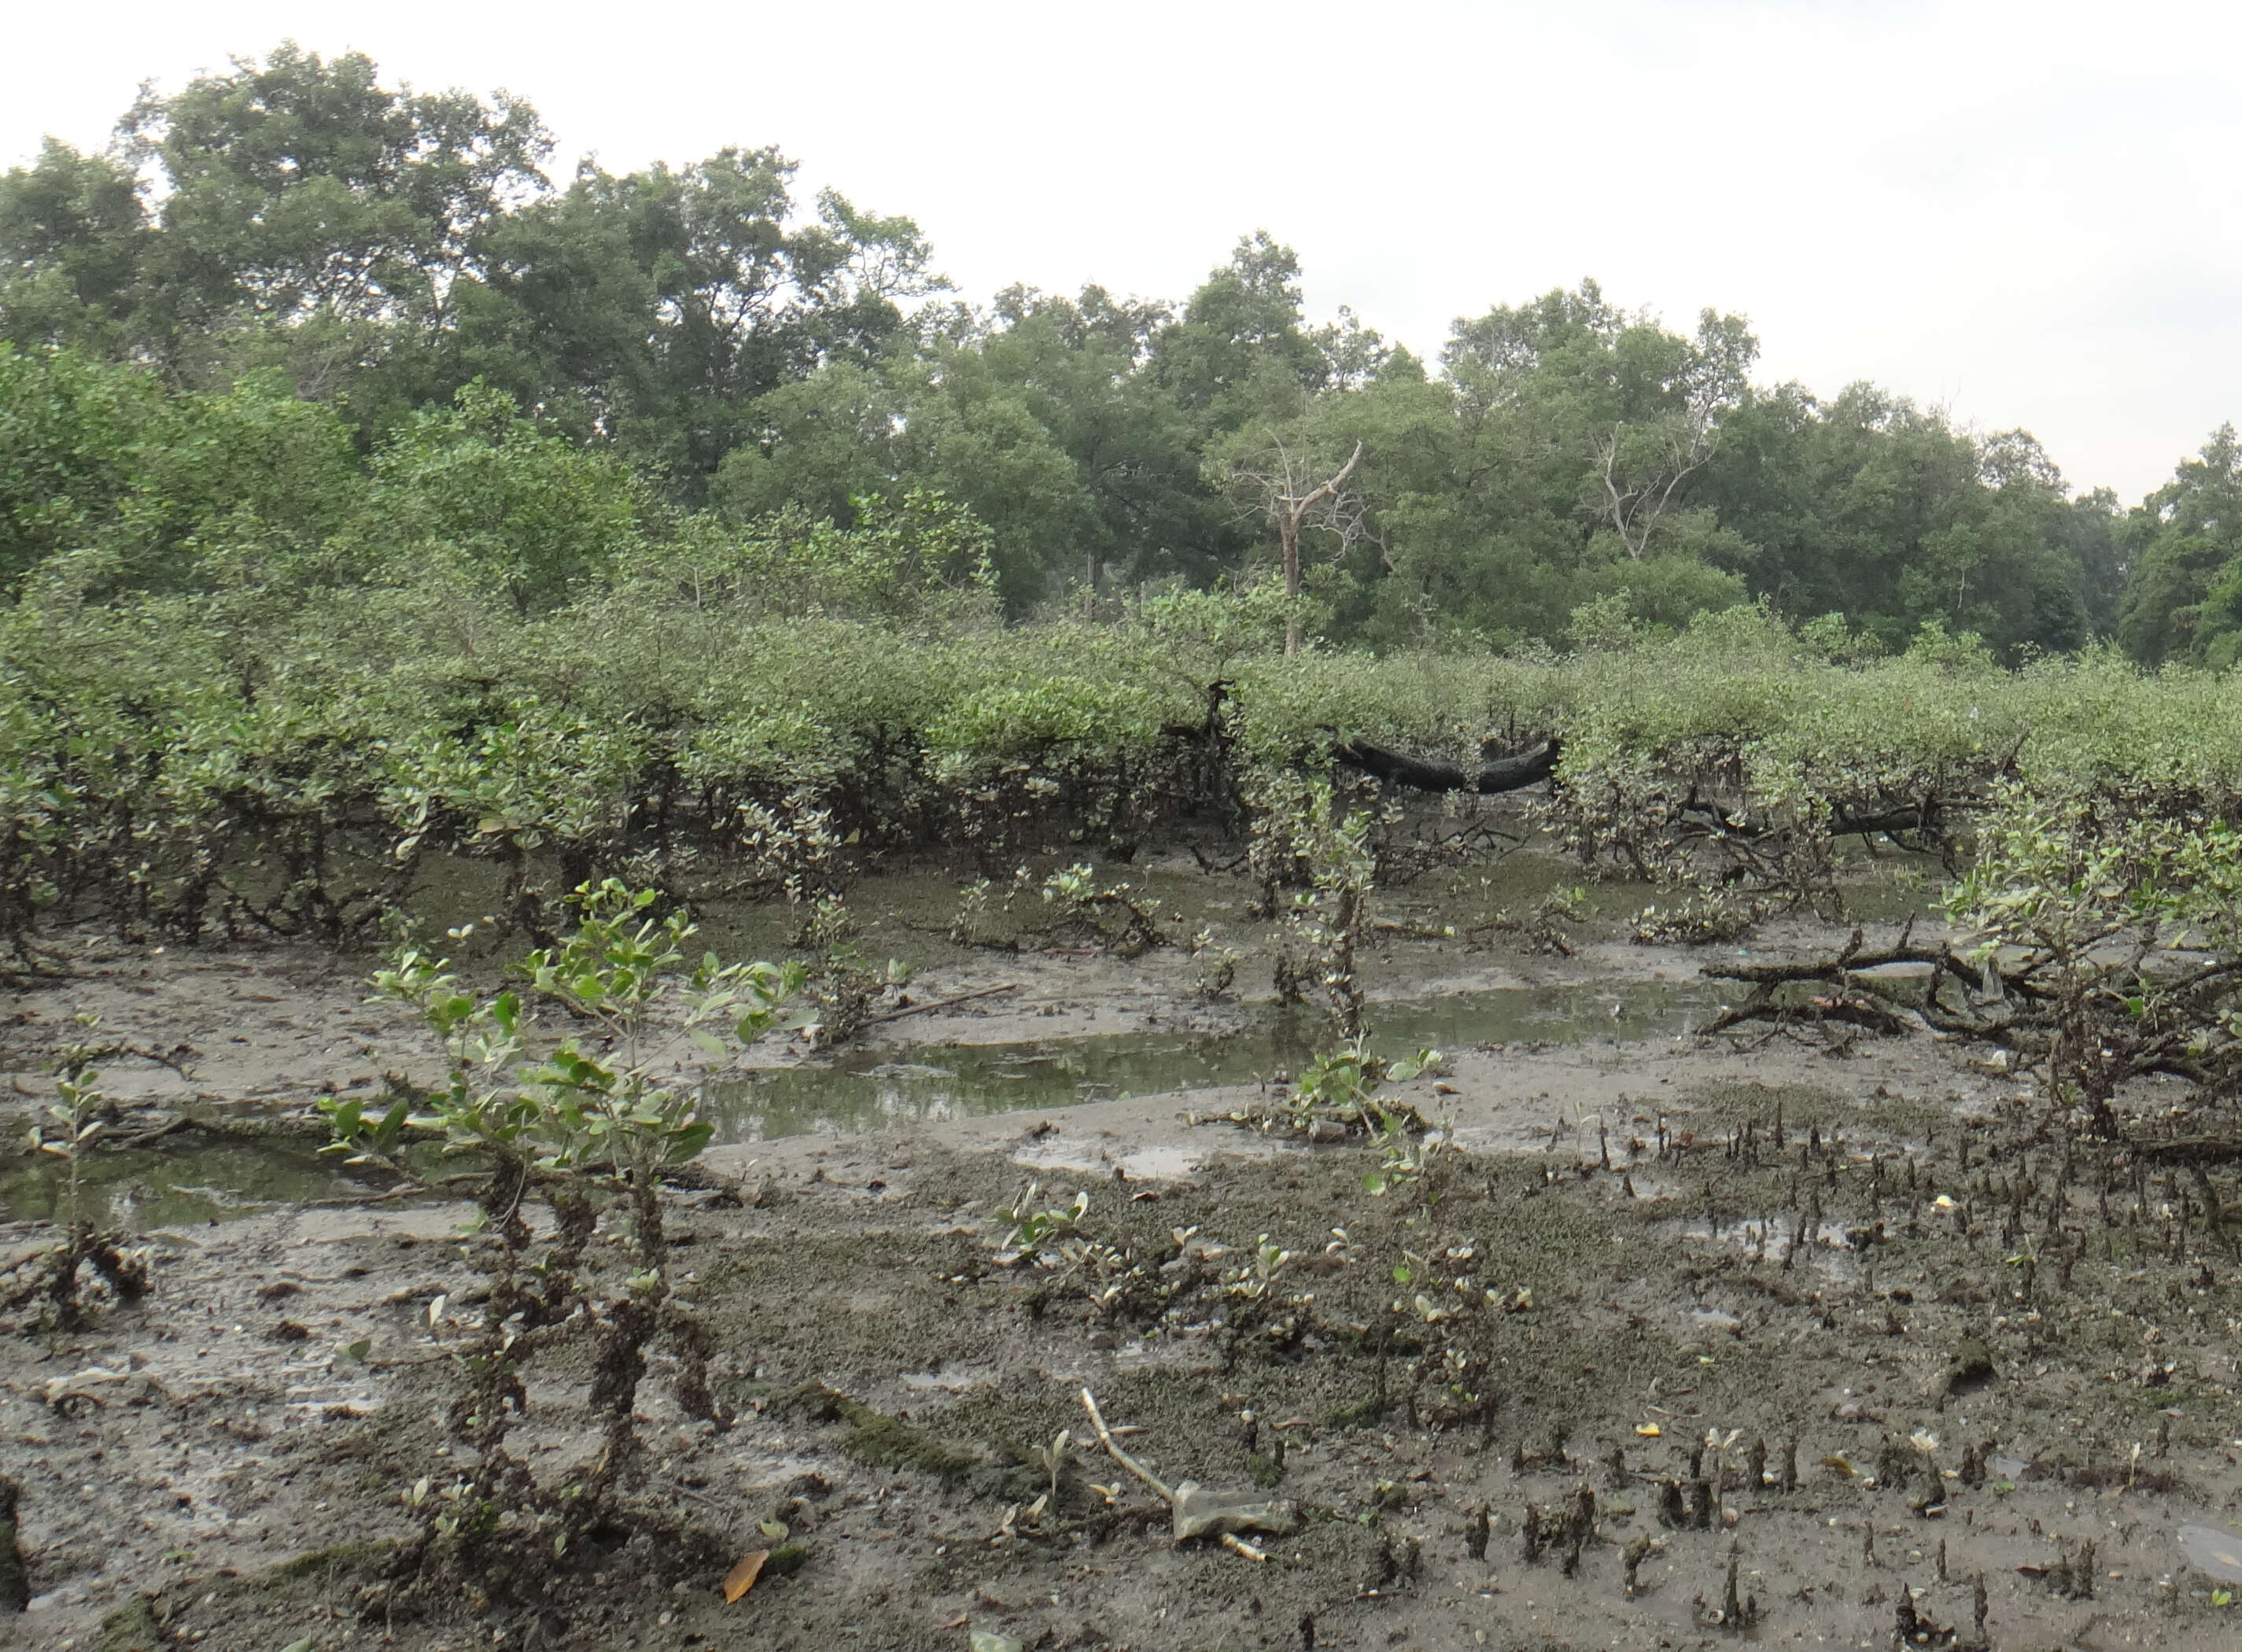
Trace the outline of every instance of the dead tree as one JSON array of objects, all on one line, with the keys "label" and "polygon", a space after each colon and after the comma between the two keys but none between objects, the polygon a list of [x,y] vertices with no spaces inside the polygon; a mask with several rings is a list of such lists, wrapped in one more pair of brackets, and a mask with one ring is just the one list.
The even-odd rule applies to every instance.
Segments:
[{"label": "dead tree", "polygon": [[1359,491],[1350,486],[1364,456],[1364,445],[1358,440],[1350,458],[1337,471],[1320,480],[1315,480],[1323,467],[1274,442],[1267,459],[1258,466],[1241,462],[1233,471],[1233,482],[1255,496],[1276,528],[1281,548],[1285,594],[1290,606],[1286,621],[1285,654],[1297,655],[1300,640],[1298,606],[1302,589],[1300,545],[1303,531],[1321,531],[1337,537],[1343,547],[1361,537],[1366,527],[1364,502]]},{"label": "dead tree", "polygon": [[1621,474],[1621,453],[1629,433],[1622,425],[1614,425],[1608,437],[1598,436],[1594,443],[1604,494],[1603,514],[1611,520],[1631,561],[1642,559],[1653,528],[1671,505],[1681,487],[1711,459],[1715,447],[1712,430],[1687,424],[1634,436],[1635,445],[1650,445],[1654,453],[1649,463],[1635,475]]},{"label": "dead tree", "polygon": [[1675,506],[1688,482],[1712,459],[1719,446],[1721,420],[1740,401],[1757,347],[1741,319],[1702,312],[1697,333],[1666,385],[1672,402],[1667,411],[1644,420],[1614,422],[1608,433],[1590,438],[1601,488],[1601,514],[1612,523],[1630,560],[1643,560],[1655,525]]}]

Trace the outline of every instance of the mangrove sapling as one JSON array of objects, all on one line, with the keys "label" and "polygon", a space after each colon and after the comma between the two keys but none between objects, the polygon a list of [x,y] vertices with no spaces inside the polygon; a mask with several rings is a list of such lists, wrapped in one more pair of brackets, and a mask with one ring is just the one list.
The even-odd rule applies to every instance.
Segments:
[{"label": "mangrove sapling", "polygon": [[[472,1155],[487,1168],[467,1253],[489,1278],[488,1304],[457,1354],[462,1381],[447,1420],[473,1467],[417,1482],[406,1497],[426,1522],[406,1561],[463,1571],[471,1557],[479,1588],[506,1581],[529,1589],[585,1531],[622,1516],[618,1497],[637,1454],[632,1410],[650,1345],[666,1343],[677,1359],[676,1398],[688,1417],[726,1422],[708,1384],[706,1333],[670,1280],[660,1188],[663,1172],[697,1156],[714,1132],[695,1112],[695,1090],[675,1083],[678,1063],[715,1064],[752,1040],[774,1025],[803,980],[800,967],[688,960],[683,947],[695,930],[681,915],[652,917],[658,894],[609,881],[575,890],[581,922],[557,947],[532,953],[516,968],[530,992],[597,1030],[538,1051],[521,995],[469,993],[439,960],[407,947],[373,977],[379,994],[414,1006],[450,1058],[447,1080],[415,1113],[401,1100],[376,1119],[354,1101],[324,1101],[340,1152],[403,1170],[396,1151],[408,1132],[433,1133],[446,1153]],[[565,1344],[589,1343],[588,1406],[603,1435],[597,1458],[546,1484],[508,1445],[527,1409],[528,1367]],[[604,1213],[623,1215],[629,1269],[618,1291],[597,1292],[585,1261]],[[534,1200],[551,1213],[543,1250],[523,1211]]]},{"label": "mangrove sapling", "polygon": [[1052,1273],[1053,1279],[1035,1294],[1038,1310],[1052,1290],[1078,1286],[1098,1320],[1111,1320],[1130,1306],[1147,1306],[1141,1299],[1160,1296],[1132,1241],[1112,1244],[1084,1230],[1091,1201],[1087,1190],[1078,1190],[1071,1205],[1038,1208],[1042,1191],[1038,1183],[1026,1183],[1010,1212],[1012,1227],[992,1257],[998,1266],[1010,1266],[1024,1260]]},{"label": "mangrove sapling", "polygon": [[1275,985],[1281,1003],[1303,1003],[1318,995],[1342,1038],[1359,1039],[1365,1033],[1366,997],[1357,971],[1356,953],[1368,926],[1375,866],[1370,846],[1371,816],[1362,809],[1342,812],[1332,783],[1312,783],[1287,772],[1259,775],[1249,794],[1255,806],[1253,865],[1262,892],[1261,911],[1274,917],[1279,910],[1279,888],[1294,889],[1282,906],[1283,929],[1276,948]]},{"label": "mangrove sapling", "polygon": [[1212,930],[1201,929],[1191,937],[1191,953],[1196,970],[1193,995],[1208,1003],[1218,1002],[1229,993],[1235,982],[1238,966],[1243,956],[1229,947],[1216,945]]},{"label": "mangrove sapling", "polygon": [[1746,897],[1728,887],[1689,891],[1678,904],[1648,905],[1636,913],[1630,924],[1631,938],[1641,944],[1704,945],[1742,939],[1754,932],[1774,911],[1773,904],[1762,899]]},{"label": "mangrove sapling", "polygon": [[2124,802],[2084,796],[2045,797],[2013,784],[1998,789],[1981,831],[1977,861],[1949,895],[1950,915],[1976,932],[1970,958],[1984,970],[1986,1018],[1999,1017],[2040,1045],[2052,1091],[2084,1108],[2095,1132],[2113,1140],[2121,1135],[2110,1104],[2118,1082],[2136,1073],[2167,1071],[2209,1088],[2228,1088],[2242,1077],[2242,836],[2225,825],[2138,812]]},{"label": "mangrove sapling", "polygon": [[[1030,944],[1074,944],[1130,959],[1171,943],[1157,901],[1127,882],[1102,883],[1093,864],[1077,862],[1051,874],[1038,885],[1025,865],[1016,868],[1000,899],[994,898],[997,884],[986,876],[961,889],[958,905],[945,932],[952,944],[1014,952]],[[1010,914],[1030,897],[1037,897],[1048,921],[1039,924],[1015,923],[1001,932],[991,921],[992,908]]]},{"label": "mangrove sapling", "polygon": [[1070,1205],[1037,1208],[1042,1192],[1039,1182],[1026,1182],[1008,1213],[1013,1225],[1008,1235],[997,1247],[996,1259],[1005,1265],[1024,1259],[1039,1258],[1061,1238],[1077,1232],[1091,1206],[1087,1189],[1079,1190]]},{"label": "mangrove sapling", "polygon": [[[1565,957],[1574,957],[1575,949],[1571,937],[1561,925],[1567,922],[1576,922],[1587,915],[1587,892],[1584,886],[1570,885],[1551,890],[1522,915],[1500,907],[1481,923],[1469,926],[1465,933],[1474,936],[1487,932],[1508,933],[1532,950]],[[1491,887],[1492,880],[1482,879],[1481,888]]]},{"label": "mangrove sapling", "polygon": [[1367,1037],[1357,1036],[1336,1049],[1318,1055],[1302,1071],[1285,1102],[1285,1123],[1315,1138],[1333,1133],[1358,1133],[1389,1146],[1425,1127],[1414,1107],[1379,1098],[1387,1082],[1404,1083],[1439,1069],[1444,1058],[1437,1050],[1421,1050],[1413,1058],[1391,1062],[1375,1053]]},{"label": "mangrove sapling", "polygon": [[[1402,1204],[1403,1246],[1390,1274],[1400,1293],[1390,1303],[1393,1321],[1407,1327],[1420,1351],[1411,1364],[1404,1402],[1413,1423],[1424,1421],[1419,1393],[1429,1384],[1433,1395],[1431,1421],[1478,1425],[1482,1447],[1492,1444],[1498,1398],[1492,1382],[1497,1364],[1496,1326],[1501,1314],[1530,1306],[1531,1293],[1504,1293],[1485,1280],[1479,1242],[1456,1227],[1451,1219],[1464,1206],[1452,1197],[1461,1171],[1460,1154],[1447,1134],[1426,1132],[1413,1138],[1393,1120],[1379,1137],[1381,1166],[1364,1178],[1365,1189],[1374,1197],[1392,1197]],[[1552,1430],[1549,1457],[1561,1464],[1566,1428],[1561,1423]]]},{"label": "mangrove sapling", "polygon": [[1292,1346],[1312,1329],[1312,1293],[1299,1293],[1280,1298],[1280,1281],[1295,1254],[1272,1242],[1267,1233],[1257,1237],[1253,1251],[1223,1274],[1222,1292],[1228,1299],[1225,1369],[1233,1364],[1247,1336],[1259,1333],[1278,1346]]},{"label": "mangrove sapling", "polygon": [[1072,932],[1104,950],[1122,958],[1134,958],[1168,942],[1158,911],[1159,903],[1125,882],[1100,885],[1094,866],[1085,863],[1071,865],[1047,877],[1042,890],[1043,900],[1054,914],[1053,930],[1061,933]]},{"label": "mangrove sapling", "polygon": [[[107,1125],[104,1115],[112,1105],[100,1090],[94,1048],[71,1044],[62,1051],[56,1076],[57,1099],[47,1106],[45,1119],[33,1124],[26,1140],[32,1152],[60,1158],[65,1165],[58,1201],[63,1238],[58,1246],[30,1261],[35,1276],[5,1298],[4,1306],[11,1310],[44,1295],[40,1321],[53,1329],[73,1329],[84,1321],[84,1307],[79,1297],[82,1273],[89,1265],[120,1301],[136,1301],[145,1294],[149,1284],[147,1255],[124,1250],[120,1236],[99,1231],[85,1216],[82,1182],[84,1161]],[[81,1017],[81,1024],[91,1030],[92,1018]]]},{"label": "mangrove sapling", "polygon": [[829,893],[813,903],[795,942],[810,951],[815,962],[808,967],[808,989],[817,1007],[815,1017],[802,1024],[801,1031],[813,1044],[827,1049],[845,1042],[876,1019],[883,995],[908,985],[912,972],[901,961],[889,958],[883,967],[870,964],[856,944],[857,925],[841,897]]}]

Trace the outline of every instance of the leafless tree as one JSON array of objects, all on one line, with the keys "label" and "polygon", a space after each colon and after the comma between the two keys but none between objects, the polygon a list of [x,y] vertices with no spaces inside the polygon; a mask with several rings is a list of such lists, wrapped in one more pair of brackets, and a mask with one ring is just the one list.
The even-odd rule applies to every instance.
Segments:
[{"label": "leafless tree", "polygon": [[1292,607],[1287,616],[1285,654],[1297,654],[1299,643],[1298,603],[1302,589],[1300,544],[1304,532],[1320,532],[1335,537],[1343,547],[1360,539],[1366,531],[1366,505],[1359,490],[1351,485],[1364,455],[1364,445],[1358,440],[1350,458],[1334,473],[1325,475],[1325,467],[1276,441],[1259,461],[1241,461],[1232,467],[1232,482],[1241,494],[1250,494],[1276,527],[1281,547],[1285,594]]},{"label": "leafless tree", "polygon": [[[1605,500],[1604,507],[1632,561],[1642,559],[1652,531],[1685,481],[1711,458],[1715,449],[1715,427],[1690,420],[1647,427],[1614,424],[1608,435],[1599,434],[1594,440]],[[1632,462],[1622,470],[1622,449]]]},{"label": "leafless tree", "polygon": [[1603,507],[1632,560],[1641,560],[1655,525],[1682,494],[1685,483],[1713,458],[1720,445],[1722,420],[1742,400],[1757,347],[1742,319],[1708,310],[1702,312],[1697,333],[1667,383],[1672,399],[1668,409],[1642,422],[1619,422],[1591,439],[1599,467]]}]

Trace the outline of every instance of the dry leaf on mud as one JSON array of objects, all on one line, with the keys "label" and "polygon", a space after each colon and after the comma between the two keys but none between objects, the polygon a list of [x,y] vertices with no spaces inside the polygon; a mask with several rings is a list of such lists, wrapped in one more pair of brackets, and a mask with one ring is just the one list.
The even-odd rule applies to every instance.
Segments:
[{"label": "dry leaf on mud", "polygon": [[747,1554],[724,1578],[722,1588],[726,1603],[735,1602],[752,1588],[769,1556],[769,1550],[756,1550]]}]

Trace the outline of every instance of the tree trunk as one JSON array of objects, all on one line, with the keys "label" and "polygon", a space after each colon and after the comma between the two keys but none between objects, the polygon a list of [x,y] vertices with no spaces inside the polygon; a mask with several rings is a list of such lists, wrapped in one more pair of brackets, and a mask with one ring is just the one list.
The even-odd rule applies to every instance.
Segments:
[{"label": "tree trunk", "polygon": [[1552,776],[1561,752],[1561,741],[1553,735],[1540,750],[1492,761],[1473,770],[1411,757],[1359,741],[1341,742],[1333,753],[1340,762],[1384,780],[1433,792],[1471,791],[1486,796],[1519,789]]},{"label": "tree trunk", "polygon": [[1298,605],[1301,592],[1298,520],[1287,514],[1279,512],[1278,520],[1282,552],[1285,594],[1288,601],[1285,650],[1286,656],[1297,655],[1300,637]]}]

